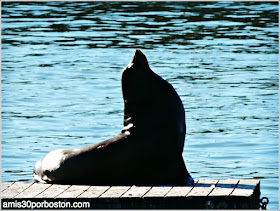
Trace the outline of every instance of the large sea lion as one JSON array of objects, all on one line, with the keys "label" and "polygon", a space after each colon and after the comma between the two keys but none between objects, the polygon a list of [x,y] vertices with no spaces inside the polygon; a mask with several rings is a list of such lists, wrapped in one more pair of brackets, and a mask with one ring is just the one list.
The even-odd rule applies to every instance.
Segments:
[{"label": "large sea lion", "polygon": [[130,63],[124,69],[122,73],[122,90],[124,102],[124,126],[121,133],[112,138],[105,141],[76,149],[70,150],[57,149],[49,153],[35,164],[34,171],[34,180],[40,182],[49,183],[72,184],[109,185],[143,185],[147,184],[160,185],[193,185],[193,180],[186,168],[182,155],[186,131],[184,107],[178,95],[172,85],[153,72],[150,68],[147,60],[145,56],[140,50],[136,49]]}]

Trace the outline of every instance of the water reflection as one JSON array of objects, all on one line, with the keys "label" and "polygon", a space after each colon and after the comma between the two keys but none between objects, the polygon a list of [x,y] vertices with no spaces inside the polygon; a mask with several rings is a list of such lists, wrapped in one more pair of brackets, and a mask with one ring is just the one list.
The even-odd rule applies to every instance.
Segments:
[{"label": "water reflection", "polygon": [[[218,4],[213,3],[175,2],[169,5],[158,2],[141,3],[127,2],[121,4],[117,2],[92,2],[82,3],[68,2],[48,3],[40,2],[27,4],[18,2],[13,4],[14,8],[8,3],[3,3],[3,8],[2,15],[5,19],[7,25],[3,24],[3,34],[13,36],[19,32],[23,32],[20,39],[14,39],[6,35],[2,42],[13,45],[32,44],[46,44],[44,45],[56,44],[60,46],[70,46],[83,45],[88,48],[103,47],[132,48],[130,47],[152,48],[162,45],[168,47],[173,48],[177,45],[186,45],[187,49],[189,45],[193,45],[194,49],[199,48],[192,40],[206,40],[223,39],[254,40],[259,42],[248,43],[249,46],[244,46],[242,41],[234,52],[252,52],[259,51],[259,48],[267,48],[268,52],[275,53],[277,48],[270,48],[272,43],[262,42],[268,39],[277,40],[278,36],[275,30],[271,30],[278,23],[278,16],[273,3],[265,5],[257,2],[248,4],[239,2],[221,2]],[[37,39],[23,39],[32,35]],[[204,44],[203,47],[207,48],[210,45]],[[76,32],[74,37],[72,32]]]}]

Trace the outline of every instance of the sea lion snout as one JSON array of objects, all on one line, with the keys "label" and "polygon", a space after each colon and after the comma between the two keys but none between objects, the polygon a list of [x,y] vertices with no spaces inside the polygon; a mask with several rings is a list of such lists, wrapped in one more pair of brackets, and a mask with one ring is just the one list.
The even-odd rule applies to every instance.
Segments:
[{"label": "sea lion snout", "polygon": [[144,70],[148,70],[149,68],[148,62],[146,57],[142,52],[141,50],[137,49],[135,49],[133,55],[132,59],[130,63],[135,64],[141,67],[142,68],[138,68]]},{"label": "sea lion snout", "polygon": [[137,48],[134,52],[132,59],[127,66],[123,69],[121,77],[123,98],[125,102],[142,102],[146,100],[149,95],[148,93],[152,91],[151,84],[153,84],[151,74],[152,76],[152,72],[150,69],[146,56],[138,49]]},{"label": "sea lion snout", "polygon": [[132,60],[129,63],[123,70],[122,75],[122,79],[124,76],[125,78],[124,73],[127,74],[135,75],[135,79],[137,76],[139,80],[140,79],[138,74],[144,73],[150,70],[150,69],[147,58],[146,57],[142,52],[141,50],[137,49],[136,49],[133,54]]}]

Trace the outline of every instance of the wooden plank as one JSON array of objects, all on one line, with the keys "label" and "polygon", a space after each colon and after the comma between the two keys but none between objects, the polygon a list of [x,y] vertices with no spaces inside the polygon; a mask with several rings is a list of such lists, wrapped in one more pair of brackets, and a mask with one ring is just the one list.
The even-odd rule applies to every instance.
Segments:
[{"label": "wooden plank", "polygon": [[55,197],[57,198],[76,198],[80,195],[85,191],[91,187],[87,185],[72,185],[71,187],[67,189],[63,192],[60,194]]},{"label": "wooden plank", "polygon": [[34,183],[15,182],[4,191],[3,191],[1,195],[2,195],[2,198],[12,198],[14,197],[26,189]]},{"label": "wooden plank", "polygon": [[144,196],[152,187],[150,186],[132,186],[131,189],[128,190],[125,194],[120,197],[122,198],[140,198]]},{"label": "wooden plank", "polygon": [[13,184],[15,183],[13,182],[1,182],[1,192],[5,191],[5,190]]},{"label": "wooden plank", "polygon": [[187,197],[194,196],[208,196],[213,189],[214,189],[216,184],[217,184],[218,180],[199,180],[197,184],[194,187],[189,193],[188,195],[187,193]]},{"label": "wooden plank", "polygon": [[54,198],[62,193],[71,186],[69,185],[51,185],[49,188],[42,192],[34,198]]},{"label": "wooden plank", "polygon": [[209,195],[210,196],[229,196],[233,191],[239,181],[238,179],[222,179],[224,180],[219,180],[216,186],[213,190]]},{"label": "wooden plank", "polygon": [[33,184],[19,194],[14,197],[15,198],[34,198],[34,197],[42,192],[51,186],[51,184],[45,184],[35,183]]},{"label": "wooden plank", "polygon": [[85,192],[78,196],[78,198],[97,198],[111,187],[109,186],[91,186],[90,188],[85,191]]},{"label": "wooden plank", "polygon": [[144,198],[153,197],[163,197],[171,190],[172,186],[155,186],[151,188],[149,192],[148,192],[143,196]]},{"label": "wooden plank", "polygon": [[178,186],[173,187],[170,191],[169,191],[165,197],[183,197],[187,196],[188,193],[192,190],[194,186],[182,186],[184,187]]},{"label": "wooden plank", "polygon": [[98,198],[118,198],[120,197],[128,191],[131,187],[132,186],[113,186],[111,187]]},{"label": "wooden plank", "polygon": [[91,208],[95,208],[99,209],[104,208],[141,209],[153,208],[158,209],[256,209],[259,207],[260,185],[259,180],[240,179],[238,183],[237,180],[231,180],[199,180],[194,187],[182,186],[155,186],[151,187],[147,186],[97,186],[80,186],[40,184],[17,182],[10,184],[2,184],[6,188],[2,193],[3,201],[19,200],[16,198],[38,198],[42,199],[53,198],[78,198],[91,201]]},{"label": "wooden plank", "polygon": [[238,184],[234,190],[230,195],[233,196],[243,196],[247,197],[252,195],[253,194],[255,189],[260,185],[260,181],[259,180],[247,179],[240,179],[240,180]]}]

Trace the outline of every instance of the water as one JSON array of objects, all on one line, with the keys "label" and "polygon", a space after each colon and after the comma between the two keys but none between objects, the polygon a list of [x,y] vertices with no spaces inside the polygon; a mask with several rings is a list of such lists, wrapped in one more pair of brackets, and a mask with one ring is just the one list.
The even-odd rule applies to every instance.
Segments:
[{"label": "water", "polygon": [[2,181],[31,181],[34,163],[51,150],[61,148],[70,149],[105,140],[119,133],[122,127],[123,105],[120,83],[120,73],[130,60],[134,49],[139,47],[147,55],[151,68],[174,86],[183,101],[186,113],[187,134],[183,155],[189,171],[195,179],[256,178],[261,180],[261,195],[270,198],[268,209],[278,209],[279,178],[278,145],[278,14],[278,3],[244,2],[210,2],[206,3],[188,2],[171,2],[167,3],[153,2],[31,2],[2,2],[2,153]]}]

